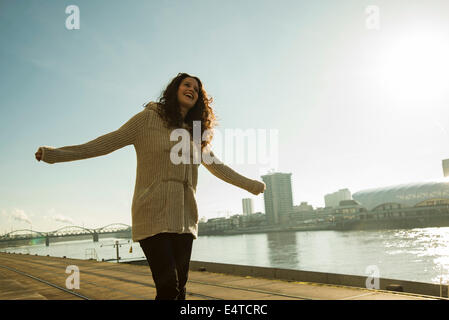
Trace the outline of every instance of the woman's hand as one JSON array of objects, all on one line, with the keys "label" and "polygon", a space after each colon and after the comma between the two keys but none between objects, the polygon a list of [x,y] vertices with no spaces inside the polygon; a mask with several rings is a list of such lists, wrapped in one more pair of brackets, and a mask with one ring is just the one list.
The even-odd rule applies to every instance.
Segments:
[{"label": "woman's hand", "polygon": [[261,181],[254,180],[255,184],[251,192],[252,194],[257,195],[264,192],[266,190],[266,186],[264,182],[259,182]]},{"label": "woman's hand", "polygon": [[39,161],[41,161],[42,157],[42,152],[40,147],[37,152],[35,154],[36,159]]}]

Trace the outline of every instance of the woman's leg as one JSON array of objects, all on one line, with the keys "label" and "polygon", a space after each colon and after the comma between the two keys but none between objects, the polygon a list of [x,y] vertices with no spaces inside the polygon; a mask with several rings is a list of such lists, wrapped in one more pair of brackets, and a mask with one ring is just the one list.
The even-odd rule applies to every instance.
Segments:
[{"label": "woman's leg", "polygon": [[178,300],[185,300],[186,292],[185,286],[188,279],[189,265],[191,256],[193,239],[193,234],[175,234],[173,243],[175,255],[175,261],[178,278],[178,289],[179,293],[177,299]]},{"label": "woman's leg", "polygon": [[177,268],[173,243],[173,235],[168,233],[161,233],[154,236],[139,241],[141,247],[148,261],[156,287],[157,294],[156,295],[156,300],[175,300],[179,293],[177,276],[176,272]]}]

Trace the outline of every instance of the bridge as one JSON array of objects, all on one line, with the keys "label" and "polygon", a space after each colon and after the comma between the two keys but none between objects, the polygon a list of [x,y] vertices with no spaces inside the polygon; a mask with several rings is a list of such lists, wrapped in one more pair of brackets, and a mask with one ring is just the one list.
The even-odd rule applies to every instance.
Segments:
[{"label": "bridge", "polygon": [[17,241],[31,241],[45,239],[46,246],[49,246],[51,238],[91,236],[94,242],[98,242],[99,235],[117,233],[121,233],[131,235],[131,226],[120,223],[114,223],[99,228],[93,229],[77,226],[66,226],[56,230],[48,232],[27,229],[15,230],[0,236],[0,243],[5,243]]}]

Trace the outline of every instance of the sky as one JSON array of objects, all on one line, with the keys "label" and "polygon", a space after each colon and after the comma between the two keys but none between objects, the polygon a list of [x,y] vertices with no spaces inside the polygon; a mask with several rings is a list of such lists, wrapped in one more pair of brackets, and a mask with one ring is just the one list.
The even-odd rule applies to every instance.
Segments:
[{"label": "sky", "polygon": [[[201,0],[194,1],[24,1],[0,0],[0,226],[0,234],[19,229],[50,231],[69,225],[97,228],[113,223],[131,224],[131,207],[136,174],[136,158],[133,146],[125,147],[105,156],[77,161],[52,164],[36,161],[34,154],[40,145],[59,147],[84,143],[118,128],[142,109],[144,103],[157,100],[169,81],[182,71],[199,77],[212,100],[219,123],[212,148],[219,151],[225,148],[236,149],[231,139],[218,139],[231,130],[255,130],[276,132],[277,140],[257,136],[258,146],[270,146],[270,158],[278,161],[268,163],[258,156],[255,163],[225,158],[225,163],[241,174],[259,181],[270,167],[279,172],[292,173],[293,205],[307,202],[315,207],[324,207],[324,195],[346,187],[353,193],[364,189],[412,182],[444,180],[441,161],[449,157],[449,6],[449,1],[356,0],[228,1]],[[206,219],[242,213],[242,198],[253,198],[255,211],[264,212],[263,194],[256,196],[218,179],[200,165],[196,197],[200,216]],[[78,20],[72,11],[65,12],[70,5],[79,8]],[[70,28],[77,22],[80,28]]]}]

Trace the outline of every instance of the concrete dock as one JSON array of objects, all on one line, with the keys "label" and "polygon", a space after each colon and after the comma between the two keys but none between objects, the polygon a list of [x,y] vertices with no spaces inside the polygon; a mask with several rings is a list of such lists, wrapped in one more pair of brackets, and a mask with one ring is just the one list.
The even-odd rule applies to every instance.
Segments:
[{"label": "concrete dock", "polygon": [[[156,291],[149,268],[144,262],[132,264],[126,263],[115,263],[21,254],[0,253],[0,300],[77,300],[81,299],[102,300],[151,300],[155,298]],[[295,272],[288,274],[279,269],[251,267],[217,264],[192,261],[187,286],[187,300],[430,300],[439,298],[434,296],[393,291],[368,289],[350,284],[330,284],[332,277],[328,276],[322,283],[311,281],[294,281],[299,274]],[[302,277],[307,276],[303,272]]]}]

